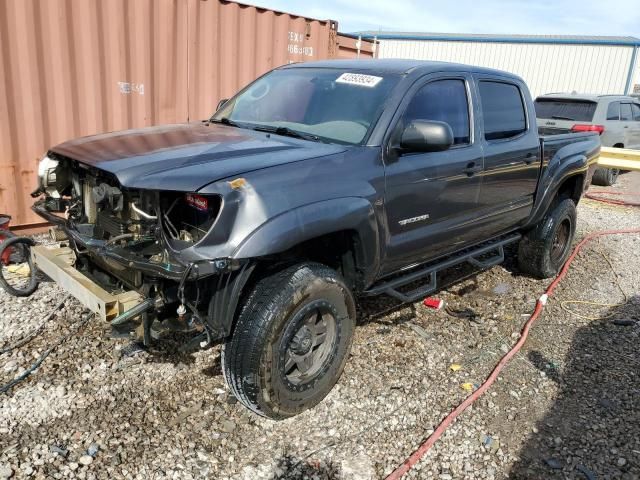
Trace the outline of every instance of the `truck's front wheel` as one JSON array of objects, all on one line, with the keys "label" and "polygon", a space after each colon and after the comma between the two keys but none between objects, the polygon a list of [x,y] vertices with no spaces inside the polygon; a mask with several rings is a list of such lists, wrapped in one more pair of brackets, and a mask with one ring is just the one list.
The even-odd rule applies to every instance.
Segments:
[{"label": "truck's front wheel", "polygon": [[337,273],[324,265],[312,263],[302,263],[266,276],[258,281],[242,307],[233,334],[223,347],[222,366],[226,381],[237,399],[254,412],[273,419],[281,419],[293,416],[319,403],[330,391],[341,375],[348,355],[355,325],[355,303],[351,292]]}]

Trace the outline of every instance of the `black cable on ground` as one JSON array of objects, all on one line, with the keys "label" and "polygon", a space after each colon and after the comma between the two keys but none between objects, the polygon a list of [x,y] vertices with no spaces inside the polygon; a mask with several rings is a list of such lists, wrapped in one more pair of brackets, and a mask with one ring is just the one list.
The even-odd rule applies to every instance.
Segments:
[{"label": "black cable on ground", "polygon": [[19,376],[4,385],[0,386],[0,393],[6,393],[16,385],[24,380],[39,367],[48,356],[51,353],[63,343],[80,330],[85,325],[86,325],[93,316],[91,315],[87,315],[82,320],[76,323],[77,327],[76,329],[63,336],[40,356],[32,365]]},{"label": "black cable on ground", "polygon": [[64,304],[71,297],[70,293],[64,297],[62,301],[58,303],[56,307],[48,314],[42,322],[36,329],[19,340],[14,344],[10,346],[0,349],[0,355],[10,352],[26,344],[34,338],[35,338],[38,333],[40,333],[48,321],[55,315],[57,311],[61,309]]}]

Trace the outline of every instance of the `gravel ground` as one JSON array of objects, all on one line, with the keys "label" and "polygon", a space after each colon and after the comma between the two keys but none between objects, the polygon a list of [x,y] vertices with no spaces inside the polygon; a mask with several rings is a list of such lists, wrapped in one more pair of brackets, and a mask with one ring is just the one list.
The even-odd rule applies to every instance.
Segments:
[{"label": "gravel ground", "polygon": [[[319,406],[293,419],[276,422],[257,417],[238,404],[225,387],[220,369],[219,348],[192,354],[182,354],[168,341],[151,351],[123,357],[127,339],[110,339],[107,327],[95,320],[82,325],[83,308],[71,299],[44,326],[41,334],[19,349],[0,356],[0,385],[12,379],[64,334],[81,330],[58,348],[31,377],[0,398],[0,477],[73,478],[256,478],[363,479],[383,478],[408,456],[447,413],[468,394],[462,384],[478,385],[518,337],[518,331],[549,281],[538,281],[519,275],[512,256],[506,263],[443,290],[440,294],[449,310],[433,312],[418,304],[396,308],[392,300],[381,298],[360,302],[360,321],[350,358],[340,382]],[[602,237],[581,254],[532,331],[527,343],[485,396],[461,416],[407,478],[469,479],[539,478],[640,479],[640,321],[640,236]],[[0,348],[11,344],[38,326],[65,295],[53,283],[43,283],[31,299],[13,299],[0,290]],[[640,209],[609,206],[586,200],[579,207],[578,238],[594,230],[640,226]],[[640,191],[640,173],[624,174],[615,190]],[[463,269],[445,274],[444,282],[472,272]],[[610,306],[565,303],[571,300],[599,302]]]}]

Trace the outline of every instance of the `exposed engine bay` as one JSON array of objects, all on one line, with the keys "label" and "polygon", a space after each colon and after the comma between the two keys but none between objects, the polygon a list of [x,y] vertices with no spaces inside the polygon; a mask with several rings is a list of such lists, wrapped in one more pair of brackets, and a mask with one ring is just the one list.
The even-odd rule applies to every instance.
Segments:
[{"label": "exposed engine bay", "polygon": [[212,306],[207,303],[221,300],[214,293],[222,289],[219,278],[214,281],[212,274],[232,276],[238,266],[222,261],[189,262],[181,258],[180,252],[199,243],[213,227],[220,212],[222,201],[220,195],[202,195],[191,192],[164,192],[124,188],[112,174],[50,152],[42,161],[39,170],[39,187],[31,196],[39,199],[34,206],[34,211],[50,222],[62,228],[68,236],[69,246],[75,253],[74,268],[111,294],[135,289],[145,301],[139,307],[112,320],[112,324],[123,325],[137,317],[148,323],[146,331],[154,321],[179,320],[179,328],[205,333],[208,339],[224,334],[211,317]]}]

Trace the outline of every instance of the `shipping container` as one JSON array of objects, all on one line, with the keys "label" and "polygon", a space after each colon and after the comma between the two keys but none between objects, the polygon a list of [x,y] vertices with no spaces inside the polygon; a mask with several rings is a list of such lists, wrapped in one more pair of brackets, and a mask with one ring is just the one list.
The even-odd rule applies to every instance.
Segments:
[{"label": "shipping container", "polygon": [[337,38],[338,49],[337,58],[344,59],[367,59],[375,58],[376,54],[377,42],[375,39],[366,39],[356,35],[342,33],[338,33]]},{"label": "shipping container", "polygon": [[38,162],[48,147],[75,137],[117,130],[202,119],[211,115],[220,99],[228,97],[258,76],[273,68],[286,63],[333,58],[337,56],[337,23],[330,20],[316,20],[222,0],[0,0],[0,189],[0,212],[13,215],[12,224],[26,228],[41,224],[41,219],[30,211],[32,200],[28,194],[36,187]]}]

